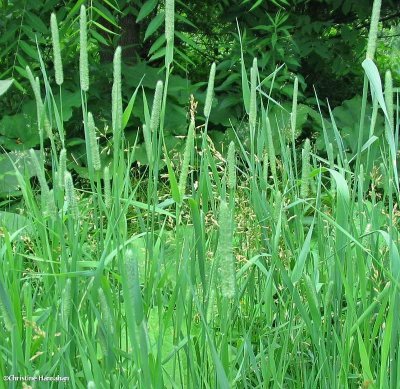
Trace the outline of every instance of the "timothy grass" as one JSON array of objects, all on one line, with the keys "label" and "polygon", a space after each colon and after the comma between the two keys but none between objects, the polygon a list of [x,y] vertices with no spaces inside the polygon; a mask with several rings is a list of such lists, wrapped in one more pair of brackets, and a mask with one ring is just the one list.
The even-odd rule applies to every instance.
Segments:
[{"label": "timothy grass", "polygon": [[[368,45],[362,114],[371,88],[374,106],[386,117],[386,139],[379,158],[364,166],[360,156],[369,154],[375,128],[363,128],[364,116],[357,131],[369,131],[371,141],[361,145],[353,159],[348,158],[335,123],[336,139],[324,136],[327,155],[318,155],[311,140],[296,150],[294,136],[287,141],[282,131],[274,144],[268,106],[258,77],[257,60],[253,62],[248,86],[247,71],[242,62],[243,98],[249,114],[250,148],[245,147],[238,138],[219,154],[208,136],[208,119],[211,112],[216,65],[212,63],[203,122],[192,109],[185,149],[180,163],[172,162],[164,144],[163,123],[168,107],[166,92],[173,59],[173,1],[167,1],[166,14],[167,53],[165,79],[158,81],[151,111],[145,100],[144,137],[149,164],[143,175],[131,171],[137,145],[125,142],[123,127],[128,110],[122,109],[121,48],[115,52],[112,98],[113,157],[111,164],[101,166],[93,116],[96,107],[88,107],[86,93],[90,93],[86,47],[85,7],[81,7],[81,62],[82,112],[86,138],[88,181],[84,186],[73,171],[64,144],[62,120],[55,120],[52,130],[61,136],[46,149],[43,118],[59,117],[53,95],[45,68],[42,74],[46,100],[42,100],[39,83],[33,74],[29,73],[38,108],[38,122],[42,140],[39,152],[30,151],[40,186],[36,186],[16,168],[22,196],[19,215],[25,223],[16,227],[1,220],[0,249],[0,309],[2,332],[0,339],[0,375],[68,377],[68,388],[396,388],[400,381],[399,330],[398,315],[400,311],[399,186],[396,159],[398,152],[398,123],[394,120],[393,91],[390,74],[386,76],[385,94],[373,59],[374,43]],[[65,383],[24,380],[24,384],[37,388],[63,387]],[[297,94],[298,82],[296,77],[290,131],[296,131]],[[0,387],[23,387],[18,381],[0,381]],[[52,20],[53,39],[58,39],[56,20]],[[54,48],[58,69],[62,64],[55,43]],[[62,73],[58,70],[56,81],[62,88]]]}]

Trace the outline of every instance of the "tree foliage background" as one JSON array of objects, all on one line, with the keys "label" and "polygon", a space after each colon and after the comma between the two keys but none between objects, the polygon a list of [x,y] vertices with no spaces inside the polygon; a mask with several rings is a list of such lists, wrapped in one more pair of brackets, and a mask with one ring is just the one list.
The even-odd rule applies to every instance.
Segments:
[{"label": "tree foliage background", "polygon": [[[300,81],[300,102],[304,104],[304,125],[301,132],[312,132],[316,130],[306,123],[316,105],[316,92],[323,110],[328,96],[330,105],[346,111],[352,110],[350,100],[360,93],[361,63],[365,50],[372,0],[224,0],[220,1],[202,0],[176,3],[175,63],[169,91],[171,102],[166,128],[172,144],[185,131],[190,95],[200,102],[204,102],[206,83],[211,62],[217,62],[217,69],[215,109],[210,118],[211,126],[221,134],[234,122],[240,123],[244,116],[241,91],[240,51],[249,67],[254,57],[258,58],[261,82],[270,89],[274,99],[283,101],[291,99],[293,79],[296,74]],[[47,70],[52,68],[52,53],[49,22],[51,12],[56,12],[59,23],[66,83],[63,87],[63,118],[66,123],[70,149],[79,152],[83,136],[80,114],[74,110],[80,105],[78,69],[79,31],[79,8],[83,1],[36,0],[2,0],[0,4],[0,79],[14,78],[14,88],[0,100],[0,145],[9,150],[30,148],[39,142],[34,130],[36,117],[35,106],[25,70],[28,64],[37,76],[41,70],[37,47]],[[107,144],[108,125],[110,118],[109,96],[111,92],[112,54],[119,44],[123,49],[124,98],[127,102],[137,86],[141,84],[150,99],[164,64],[165,40],[163,29],[165,3],[161,0],[132,1],[122,0],[94,0],[87,4],[89,12],[88,27],[90,41],[91,86],[89,103],[95,105],[97,122],[103,123],[103,145]],[[400,3],[396,0],[385,0],[382,7],[378,55],[381,70],[391,67],[395,81],[400,81]],[[126,132],[135,137],[143,117],[143,109],[139,97]]]}]

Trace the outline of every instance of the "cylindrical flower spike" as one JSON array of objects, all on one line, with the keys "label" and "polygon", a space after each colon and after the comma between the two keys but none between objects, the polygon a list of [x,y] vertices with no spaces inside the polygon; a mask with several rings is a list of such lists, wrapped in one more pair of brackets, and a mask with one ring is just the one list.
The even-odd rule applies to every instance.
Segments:
[{"label": "cylindrical flower spike", "polygon": [[89,89],[89,68],[88,61],[87,38],[87,24],[86,7],[82,4],[80,11],[80,60],[79,64],[80,72],[80,82],[81,90],[87,92]]},{"label": "cylindrical flower spike", "polygon": [[174,0],[166,0],[165,5],[165,35],[167,42],[173,41],[174,37],[174,26],[175,8],[175,4]]},{"label": "cylindrical flower spike", "polygon": [[310,182],[309,184],[310,166],[310,153],[311,149],[310,140],[307,138],[305,142],[304,147],[302,151],[302,168],[301,181],[300,194],[302,198],[306,198],[308,196],[309,192]]},{"label": "cylindrical flower spike", "polygon": [[221,281],[221,292],[224,297],[229,298],[234,298],[236,291],[236,280],[235,261],[233,253],[233,227],[231,214],[228,203],[222,199],[220,206],[218,223],[219,225],[219,237],[217,251],[217,258],[219,265]]},{"label": "cylindrical flower spike", "polygon": [[366,56],[367,59],[374,59],[376,48],[378,31],[378,27],[382,0],[374,0],[371,19],[370,26]]},{"label": "cylindrical flower spike", "polygon": [[64,186],[65,175],[66,169],[66,164],[67,160],[66,149],[63,148],[60,152],[59,163],[58,175],[59,185],[60,188]]},{"label": "cylindrical flower spike", "polygon": [[75,191],[71,174],[67,171],[65,174],[65,192],[67,204],[69,210],[74,219],[77,220],[78,218],[78,206],[75,194]]},{"label": "cylindrical flower spike", "polygon": [[112,99],[112,120],[114,134],[115,133],[119,134],[122,128],[122,96],[121,87],[122,83],[121,78],[121,47],[119,46],[116,50],[114,54],[113,63],[113,76]]},{"label": "cylindrical flower spike", "polygon": [[91,112],[89,112],[88,115],[88,125],[89,143],[90,147],[91,157],[93,168],[95,171],[99,171],[101,169],[101,165],[99,149],[96,136],[96,129],[93,116]]},{"label": "cylindrical flower spike", "polygon": [[235,158],[236,160],[235,149],[235,144],[232,140],[229,145],[227,158],[228,182],[228,188],[232,190],[236,189],[236,163]]},{"label": "cylindrical flower spike", "polygon": [[250,71],[250,83],[251,81],[250,90],[250,100],[249,121],[250,127],[253,132],[256,124],[257,116],[257,93],[256,95],[257,89],[257,69],[258,71],[257,64],[257,58],[254,58],[253,63],[253,65]]},{"label": "cylindrical flower spike", "polygon": [[69,320],[71,313],[71,280],[69,277],[66,281],[66,283],[61,296],[61,318],[64,325],[66,328],[68,325]]},{"label": "cylindrical flower spike", "polygon": [[393,87],[393,83],[392,74],[390,70],[387,70],[385,74],[385,100],[389,121],[387,124],[389,126],[389,130],[392,131],[394,130],[394,118]]},{"label": "cylindrical flower spike", "polygon": [[99,303],[102,314],[102,318],[104,322],[105,326],[105,327],[113,336],[114,332],[114,326],[111,311],[107,301],[106,297],[102,288],[99,288],[98,291]]},{"label": "cylindrical flower spike", "polygon": [[162,99],[163,87],[163,83],[160,79],[156,85],[154,96],[152,109],[150,123],[150,129],[152,133],[156,131],[159,125],[160,119],[161,107]]},{"label": "cylindrical flower spike", "polygon": [[210,70],[208,85],[207,90],[205,103],[204,110],[204,115],[207,119],[209,117],[211,110],[212,103],[214,90],[214,85],[216,70],[216,65],[217,64],[213,63]]},{"label": "cylindrical flower spike", "polygon": [[142,128],[143,128],[143,134],[146,152],[149,164],[151,164],[153,157],[153,150],[151,138],[151,133],[147,126],[144,124]]},{"label": "cylindrical flower spike", "polygon": [[109,209],[111,205],[111,188],[110,177],[109,168],[107,165],[104,169],[104,202],[107,209]]},{"label": "cylindrical flower spike", "polygon": [[61,85],[64,79],[63,76],[63,72],[61,52],[59,38],[59,33],[56,16],[53,12],[51,15],[51,31],[52,35],[53,53],[53,57],[55,72],[55,78],[57,85]]},{"label": "cylindrical flower spike", "polygon": [[185,193],[186,188],[187,178],[189,171],[190,158],[194,143],[195,131],[195,123],[193,118],[189,126],[187,139],[186,141],[184,153],[182,165],[181,172],[179,180],[179,189],[181,201]]},{"label": "cylindrical flower spike", "polygon": [[269,161],[270,166],[272,174],[275,180],[277,176],[277,171],[276,158],[275,149],[273,141],[271,125],[268,117],[266,117],[266,124],[267,142],[267,146]]},{"label": "cylindrical flower spike", "polygon": [[292,140],[295,139],[296,131],[297,108],[298,88],[298,79],[299,78],[295,77],[294,85],[293,98],[292,105],[291,120],[291,124]]}]

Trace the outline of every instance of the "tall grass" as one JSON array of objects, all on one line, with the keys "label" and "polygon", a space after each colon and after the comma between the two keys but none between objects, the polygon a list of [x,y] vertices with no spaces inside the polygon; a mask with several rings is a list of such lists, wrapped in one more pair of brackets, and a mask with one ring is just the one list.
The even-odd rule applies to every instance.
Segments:
[{"label": "tall grass", "polygon": [[[151,111],[145,98],[143,133],[149,165],[143,176],[136,180],[130,171],[137,147],[125,141],[123,127],[125,113],[121,95],[121,49],[117,48],[114,59],[114,84],[110,93],[112,102],[113,156],[111,165],[102,166],[96,137],[95,108],[87,105],[86,93],[90,93],[86,45],[86,10],[82,5],[80,68],[83,116],[89,174],[87,186],[70,169],[61,119],[53,123],[61,138],[61,147],[52,142],[48,149],[43,134],[39,151],[29,151],[39,183],[38,188],[16,168],[16,173],[23,197],[21,205],[25,226],[14,229],[2,222],[0,237],[0,306],[1,310],[0,371],[2,376],[68,376],[70,388],[398,388],[400,380],[399,329],[400,296],[399,215],[399,191],[396,160],[398,152],[398,131],[390,73],[386,76],[385,93],[373,57],[376,43],[369,41],[365,76],[358,153],[350,161],[334,121],[335,140],[324,133],[326,155],[317,155],[313,142],[307,139],[300,149],[295,147],[298,81],[296,77],[289,137],[272,133],[270,111],[258,76],[257,59],[248,72],[242,59],[243,96],[249,123],[250,145],[248,149],[238,138],[220,156],[207,136],[208,120],[212,110],[216,64],[211,65],[203,123],[193,108],[184,151],[179,162],[171,161],[164,143],[163,123],[168,107],[167,95],[168,79],[173,61],[174,1],[166,1],[166,32],[167,42],[165,79],[157,83]],[[370,87],[376,113],[382,110],[386,119],[386,139],[379,158],[363,164],[360,156],[369,155],[376,124],[373,119],[369,130],[363,127]],[[46,117],[60,117],[56,104],[46,104],[55,99],[44,68],[41,81],[28,71],[37,104],[39,132]],[[58,43],[57,21],[51,16],[57,84],[62,85],[62,71]],[[25,382],[33,387],[59,387],[57,383]],[[20,383],[1,381],[2,387],[21,387]],[[379,4],[376,0],[373,21],[379,20]],[[363,145],[363,131],[369,131],[370,141]],[[41,98],[40,84],[45,87],[45,103]]]}]

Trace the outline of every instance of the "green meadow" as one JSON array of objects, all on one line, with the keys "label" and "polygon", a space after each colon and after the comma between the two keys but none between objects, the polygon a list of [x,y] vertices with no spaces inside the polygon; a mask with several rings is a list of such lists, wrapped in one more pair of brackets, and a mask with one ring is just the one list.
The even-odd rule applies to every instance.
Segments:
[{"label": "green meadow", "polygon": [[[170,115],[170,87],[176,54],[174,0],[165,0],[165,46],[163,70],[159,72],[150,99],[139,85],[128,100],[121,98],[124,89],[123,52],[119,46],[113,54],[113,78],[106,99],[111,109],[110,131],[105,148],[95,105],[90,103],[91,85],[86,6],[79,7],[79,110],[83,131],[84,164],[75,168],[63,114],[68,95],[64,90],[63,51],[60,47],[57,16],[51,16],[52,68],[47,69],[38,43],[39,70],[24,69],[29,80],[29,94],[34,96],[38,145],[19,152],[1,151],[11,173],[16,192],[0,199],[0,388],[223,388],[400,388],[400,340],[399,169],[399,96],[390,70],[379,69],[375,58],[380,2],[374,1],[367,49],[362,62],[349,65],[363,67],[362,93],[356,107],[360,120],[351,128],[352,149],[348,147],[329,104],[308,112],[321,129],[318,146],[315,137],[298,138],[297,132],[305,110],[299,99],[299,77],[292,78],[290,99],[279,102],[264,84],[256,57],[249,67],[241,56],[239,77],[244,115],[240,128],[232,121],[229,141],[217,142],[209,119],[223,99],[216,100],[215,81],[219,71],[218,63],[209,63],[209,76],[204,81],[204,103],[191,98],[180,150],[170,153],[165,123]],[[143,119],[136,136],[126,136],[126,128],[139,98],[143,107]],[[1,81],[0,90],[4,99],[12,82]]]}]

